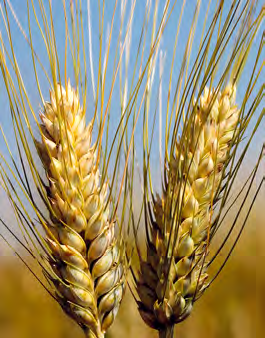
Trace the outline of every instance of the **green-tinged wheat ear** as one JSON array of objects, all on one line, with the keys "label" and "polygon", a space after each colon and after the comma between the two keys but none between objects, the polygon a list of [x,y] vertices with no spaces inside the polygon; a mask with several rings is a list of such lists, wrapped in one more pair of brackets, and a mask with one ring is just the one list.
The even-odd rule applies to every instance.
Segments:
[{"label": "green-tinged wheat ear", "polygon": [[50,202],[49,206],[51,222],[47,226],[47,242],[51,250],[51,257],[50,262],[56,277],[53,276],[52,281],[55,286],[57,298],[63,309],[83,327],[88,337],[101,338],[114,320],[124,293],[124,266],[121,256],[120,249],[114,235],[114,223],[109,221],[109,208],[106,204],[106,197],[108,186],[105,182],[102,188],[99,183],[100,174],[96,164],[96,145],[91,146],[92,124],[86,126],[85,113],[80,104],[78,95],[69,83],[66,89],[58,84],[56,90],[50,93],[50,101],[44,105],[44,112],[40,116],[43,123],[41,127],[41,134],[42,142],[38,143],[39,153],[45,169],[49,183],[47,193]]},{"label": "green-tinged wheat ear", "polygon": [[175,144],[175,151],[169,165],[167,183],[163,195],[154,199],[150,209],[150,225],[151,231],[148,243],[146,261],[141,261],[139,277],[137,287],[140,300],[138,304],[141,316],[148,325],[160,331],[161,337],[171,336],[172,327],[177,323],[183,320],[190,314],[195,300],[204,291],[207,272],[204,266],[204,256],[208,245],[211,222],[211,213],[213,201],[220,186],[232,141],[236,135],[239,111],[235,105],[235,87],[229,84],[223,91],[217,95],[206,88],[198,103],[194,106],[195,112],[187,126],[181,141]]}]

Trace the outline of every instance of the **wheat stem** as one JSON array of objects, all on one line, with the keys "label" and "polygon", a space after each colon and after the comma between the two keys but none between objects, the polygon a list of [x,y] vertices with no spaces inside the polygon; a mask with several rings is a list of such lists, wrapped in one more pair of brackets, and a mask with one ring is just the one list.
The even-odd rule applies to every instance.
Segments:
[{"label": "wheat stem", "polygon": [[173,338],[174,336],[174,325],[170,326],[169,326],[160,330],[159,331],[159,338]]},{"label": "wheat stem", "polygon": [[86,338],[103,338],[106,337],[104,333],[100,332],[98,332],[96,337],[95,336],[93,332],[92,333],[91,329],[85,328],[83,328],[85,335]]}]

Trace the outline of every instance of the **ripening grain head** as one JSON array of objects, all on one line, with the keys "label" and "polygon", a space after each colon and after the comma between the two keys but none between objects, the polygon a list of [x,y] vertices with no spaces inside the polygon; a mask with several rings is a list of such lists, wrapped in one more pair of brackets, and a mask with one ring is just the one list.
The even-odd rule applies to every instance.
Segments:
[{"label": "ripening grain head", "polygon": [[[259,77],[260,48],[252,65],[242,103],[237,100],[236,89],[241,79],[250,49],[262,21],[263,9],[256,13],[254,3],[246,2],[240,7],[236,0],[228,10],[223,1],[217,2],[215,9],[208,17],[210,3],[204,18],[204,24],[197,23],[199,12],[205,10],[203,4],[198,0],[194,14],[176,85],[172,86],[175,60],[178,56],[177,44],[179,27],[176,34],[173,57],[170,69],[161,54],[159,69],[159,82],[157,86],[153,85],[147,94],[143,122],[143,202],[145,230],[145,250],[140,246],[142,242],[135,226],[136,251],[139,257],[139,267],[132,272],[138,308],[141,316],[147,325],[159,331],[161,337],[174,337],[174,325],[184,320],[190,315],[195,301],[199,299],[219,274],[230,256],[242,232],[257,195],[262,187],[264,178],[257,187],[250,206],[243,221],[239,217],[243,209],[262,159],[263,148],[250,176],[237,195],[232,197],[232,188],[239,170],[253,137],[262,121],[263,113],[258,111],[262,89],[257,86],[254,98],[250,98]],[[219,248],[212,252],[212,243],[236,201],[241,198],[242,203],[238,205],[234,220],[225,232]],[[161,172],[162,188],[157,187],[157,174],[153,177],[152,153],[158,148],[156,123],[159,123]],[[223,251],[225,258],[213,276],[209,275],[208,268]],[[251,123],[254,127],[246,145],[241,145],[247,128]],[[164,79],[169,77],[167,96],[162,107]],[[198,25],[202,26],[201,40],[198,46],[194,38]],[[155,97],[152,91],[158,90],[159,95],[154,113],[150,108]],[[139,224],[142,215],[135,215],[136,220],[133,224]],[[235,238],[230,248],[226,245],[231,237]],[[229,45],[231,49],[228,56],[225,52]],[[177,25],[181,25],[182,11]],[[164,132],[162,128],[163,122],[165,126]],[[232,44],[231,37],[235,40]]]},{"label": "ripening grain head", "polygon": [[85,113],[79,101],[78,96],[69,81],[65,90],[60,84],[51,93],[49,102],[45,103],[44,112],[41,116],[42,143],[38,144],[39,153],[46,171],[49,184],[46,189],[50,204],[46,204],[50,212],[51,222],[46,222],[45,227],[49,249],[49,261],[54,273],[50,273],[49,277],[56,288],[56,297],[64,310],[83,326],[89,337],[102,337],[115,318],[123,295],[124,287],[124,273],[125,269],[118,243],[114,236],[114,222],[110,221],[109,207],[106,200],[108,187],[105,182],[100,187],[99,174],[99,169],[96,164],[97,154],[95,145],[91,145],[92,133],[92,122],[86,126]]},{"label": "ripening grain head", "polygon": [[[235,103],[235,88],[230,85],[213,100],[213,95],[207,87],[195,108],[195,115],[189,126],[188,134],[192,136],[184,140],[185,144],[176,143],[175,150],[169,165],[167,187],[160,199],[159,195],[154,201],[153,210],[150,214],[151,225],[150,242],[147,248],[147,261],[141,261],[141,268],[137,289],[140,297],[139,308],[140,313],[147,324],[157,329],[170,326],[183,320],[190,314],[194,302],[203,292],[207,286],[207,268],[205,262],[210,235],[214,230],[215,225],[211,223],[211,209],[212,201],[216,198],[229,156],[230,149],[236,136],[239,111]],[[176,213],[176,220],[171,218]]]},{"label": "ripening grain head", "polygon": [[[114,3],[107,9],[111,14],[109,23],[104,21],[105,3],[98,2],[98,7],[88,1],[84,4],[77,1],[59,3],[26,1],[26,28],[21,21],[10,0],[0,5],[2,24],[0,57],[2,76],[10,108],[10,116],[15,138],[11,140],[2,132],[8,156],[1,155],[1,184],[11,203],[21,235],[13,231],[10,224],[1,219],[3,226],[37,262],[44,278],[28,266],[38,280],[67,313],[81,326],[88,337],[103,337],[116,316],[124,293],[126,271],[128,264],[125,251],[127,233],[124,229],[127,199],[127,190],[122,190],[128,171],[129,155],[133,140],[134,127],[126,128],[133,121],[132,127],[136,124],[137,116],[133,107],[143,80],[152,65],[152,55],[155,54],[169,6],[165,7],[161,26],[157,30],[154,23],[149,23],[150,2],[146,3],[142,31],[150,25],[154,28],[150,45],[140,34],[138,50],[130,61],[132,26],[136,2],[131,2],[130,6],[124,1]],[[29,62],[32,77],[28,91],[27,85],[28,77],[21,70],[19,64],[20,52],[16,50],[16,27],[31,58]],[[92,26],[96,10],[98,15],[97,48],[93,56],[93,44],[96,40]],[[116,111],[111,114],[112,98],[119,93],[120,105],[114,102]],[[37,93],[39,109],[32,98],[31,88]],[[145,46],[150,49],[144,57],[141,50]],[[133,59],[134,73],[129,67]],[[58,29],[59,17],[62,22]],[[15,248],[20,258],[27,264]],[[144,90],[139,96],[144,97]],[[121,211],[121,218],[116,214]],[[18,154],[14,155],[13,147]],[[86,123],[87,115],[90,122]],[[47,87],[50,93],[48,98]]]}]

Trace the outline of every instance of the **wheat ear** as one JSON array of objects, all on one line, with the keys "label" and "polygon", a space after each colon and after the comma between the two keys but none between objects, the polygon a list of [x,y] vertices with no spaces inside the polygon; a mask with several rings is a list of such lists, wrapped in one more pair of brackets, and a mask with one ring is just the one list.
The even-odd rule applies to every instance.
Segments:
[{"label": "wheat ear", "polygon": [[[225,88],[223,92],[216,95],[206,87],[198,105],[194,107],[195,113],[188,126],[189,132],[184,134],[190,136],[175,145],[175,153],[172,157],[168,174],[168,182],[163,196],[156,199],[150,212],[151,228],[150,240],[147,250],[147,261],[141,261],[139,278],[137,287],[140,300],[138,304],[140,313],[145,322],[151,327],[159,330],[161,337],[172,337],[174,324],[183,320],[190,314],[194,302],[204,290],[207,273],[204,267],[205,249],[208,243],[211,226],[211,216],[212,204],[221,182],[232,141],[236,134],[236,128],[239,116],[239,111],[235,105],[235,87],[230,85]],[[179,216],[173,219],[177,213]]]},{"label": "wheat ear", "polygon": [[47,190],[50,202],[51,223],[47,224],[47,241],[52,253],[50,263],[55,273],[52,281],[56,288],[57,298],[63,309],[85,329],[88,337],[104,337],[104,333],[112,323],[117,313],[124,292],[124,268],[121,259],[119,249],[114,236],[114,222],[109,222],[109,208],[106,204],[106,197],[108,186],[105,182],[101,187],[99,183],[99,170],[96,165],[96,145],[91,146],[92,122],[86,128],[85,112],[80,105],[78,95],[68,82],[66,90],[58,83],[56,90],[50,93],[50,102],[45,104],[44,113],[40,115],[43,124],[41,130],[42,143],[38,144],[39,153],[45,169],[49,183]]}]

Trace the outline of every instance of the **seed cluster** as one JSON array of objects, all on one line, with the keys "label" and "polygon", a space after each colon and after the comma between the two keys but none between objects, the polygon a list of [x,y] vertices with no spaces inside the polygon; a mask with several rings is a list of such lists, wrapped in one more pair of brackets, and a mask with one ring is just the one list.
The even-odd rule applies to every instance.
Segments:
[{"label": "seed cluster", "polygon": [[99,170],[96,164],[96,147],[91,145],[92,131],[92,123],[86,126],[85,112],[80,105],[78,95],[71,86],[69,81],[66,91],[59,83],[56,89],[50,93],[50,102],[45,104],[44,113],[40,115],[42,122],[42,141],[39,145],[39,153],[45,169],[49,183],[47,193],[50,202],[49,206],[51,221],[48,225],[47,242],[51,250],[51,256],[50,263],[55,274],[52,279],[56,289],[57,298],[64,310],[86,329],[89,337],[103,337],[105,332],[112,323],[117,313],[124,291],[124,265],[121,259],[120,250],[114,235],[114,223],[109,221],[109,207],[106,202],[106,197],[108,190],[107,184],[100,185],[100,177]]},{"label": "seed cluster", "polygon": [[150,213],[150,237],[148,241],[146,261],[141,261],[139,278],[137,288],[140,299],[138,304],[140,313],[142,317],[148,325],[159,330],[184,320],[190,314],[195,300],[203,292],[208,275],[204,264],[211,227],[211,213],[213,201],[220,186],[229,152],[231,148],[231,141],[236,134],[239,115],[239,111],[235,105],[235,86],[228,85],[223,92],[216,95],[206,87],[198,103],[194,108],[195,112],[182,138],[175,146],[175,152],[171,160],[168,172],[168,180],[162,197],[158,197],[154,200]]}]

